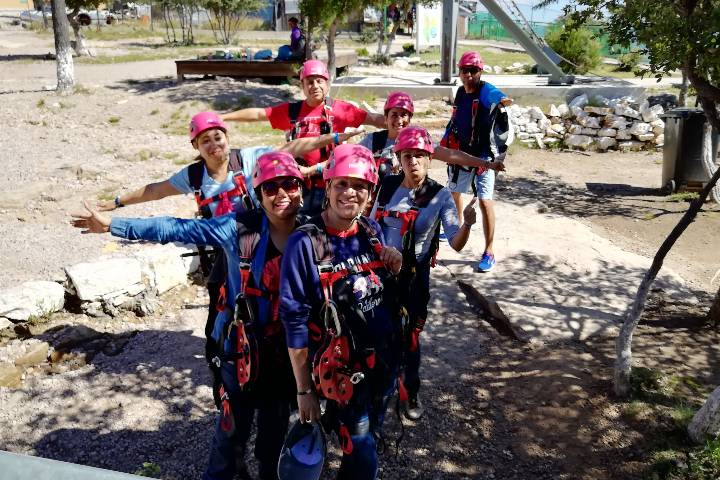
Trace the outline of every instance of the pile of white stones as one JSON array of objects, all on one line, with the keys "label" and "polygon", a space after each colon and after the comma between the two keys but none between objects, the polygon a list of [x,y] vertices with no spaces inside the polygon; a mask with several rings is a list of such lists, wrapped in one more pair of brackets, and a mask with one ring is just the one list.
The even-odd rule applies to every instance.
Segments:
[{"label": "pile of white stones", "polygon": [[567,104],[550,105],[546,113],[536,106],[526,107],[515,105],[510,107],[511,119],[515,129],[516,138],[523,143],[541,148],[552,147],[564,147],[585,150],[593,149],[600,151],[615,149],[623,151],[638,150],[660,147],[664,144],[664,121],[658,117],[664,112],[662,105],[650,106],[647,101],[638,104],[629,98],[610,100],[600,98],[593,102],[604,106],[589,106],[587,96],[583,94]]}]

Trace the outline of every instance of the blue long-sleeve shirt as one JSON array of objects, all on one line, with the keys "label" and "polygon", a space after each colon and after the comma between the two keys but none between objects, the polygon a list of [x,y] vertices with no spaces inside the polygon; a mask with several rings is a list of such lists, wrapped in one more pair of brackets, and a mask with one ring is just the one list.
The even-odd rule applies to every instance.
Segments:
[{"label": "blue long-sleeve shirt", "polygon": [[[281,265],[280,300],[280,317],[285,328],[287,344],[290,348],[298,348],[315,347],[309,343],[309,322],[319,322],[318,315],[324,300],[311,240],[305,232],[295,232],[289,237]],[[383,288],[372,281],[367,273],[349,276],[353,286],[354,300],[367,319],[369,332],[379,343],[391,328],[392,314],[383,301]],[[358,263],[366,263],[377,258],[364,232],[354,229],[339,235],[335,232],[327,234],[333,248],[333,270],[337,271]],[[378,224],[370,219],[371,224],[376,230],[378,239],[384,245],[384,238]]]},{"label": "blue long-sleeve shirt", "polygon": [[[182,219],[170,217],[159,217],[143,219],[113,217],[110,228],[110,233],[115,236],[133,240],[146,240],[164,244],[170,242],[179,242],[191,244],[215,246],[222,248],[226,258],[228,267],[227,271],[226,290],[228,302],[232,302],[239,291],[241,282],[239,271],[238,236],[237,218],[246,218],[254,212],[236,218],[235,213],[209,219]],[[232,318],[230,318],[232,310],[227,308],[218,313],[213,336],[216,340],[221,340],[222,330]]]}]

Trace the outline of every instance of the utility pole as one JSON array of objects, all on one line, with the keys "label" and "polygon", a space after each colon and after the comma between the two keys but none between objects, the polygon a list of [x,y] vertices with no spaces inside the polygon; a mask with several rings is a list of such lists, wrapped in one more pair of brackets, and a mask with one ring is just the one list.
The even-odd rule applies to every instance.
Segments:
[{"label": "utility pole", "polygon": [[451,82],[454,66],[456,39],[456,35],[458,12],[458,3],[454,0],[443,0],[443,21],[441,43],[441,73],[440,84],[451,84]]}]

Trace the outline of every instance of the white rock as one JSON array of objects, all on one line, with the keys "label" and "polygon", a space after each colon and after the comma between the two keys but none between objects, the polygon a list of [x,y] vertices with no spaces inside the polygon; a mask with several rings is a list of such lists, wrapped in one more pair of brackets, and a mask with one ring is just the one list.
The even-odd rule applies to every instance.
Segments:
[{"label": "white rock", "polygon": [[543,143],[543,139],[544,135],[540,133],[536,134],[535,133],[534,137],[539,148],[541,149],[545,149],[545,144]]},{"label": "white rock", "polygon": [[605,117],[602,123],[605,128],[610,128],[618,130],[626,129],[628,123],[626,119],[621,116],[609,115]]},{"label": "white rock", "polygon": [[552,122],[547,118],[538,121],[538,128],[542,131],[544,131],[548,129],[552,124]]},{"label": "white rock", "polygon": [[550,117],[550,120],[551,124],[560,124],[564,121],[559,117]]},{"label": "white rock", "polygon": [[540,108],[536,106],[533,106],[529,108],[528,112],[530,116],[531,119],[538,120],[542,120],[547,118]]},{"label": "white rock", "polygon": [[4,329],[13,327],[14,325],[13,323],[5,318],[0,317],[0,331],[4,330]]},{"label": "white rock", "polygon": [[530,119],[529,115],[523,114],[521,115],[515,119],[513,123],[516,125],[524,125],[528,124],[529,121],[530,123]]},{"label": "white rock", "polygon": [[564,134],[566,130],[565,126],[562,124],[552,124],[550,127],[550,129],[558,133]]},{"label": "white rock", "polygon": [[410,56],[405,59],[408,63],[412,65],[420,63],[421,59],[419,56]]},{"label": "white rock", "polygon": [[569,118],[571,114],[571,112],[568,106],[569,105],[562,103],[564,104],[562,104],[558,106],[558,110],[560,117],[565,118]]},{"label": "white rock", "polygon": [[641,150],[644,144],[643,142],[635,141],[624,141],[618,143],[618,149],[622,151],[636,151]]},{"label": "white rock", "polygon": [[493,68],[489,65],[484,65],[483,67],[483,71],[486,73],[493,73]]},{"label": "white rock", "polygon": [[144,249],[136,254],[141,263],[143,275],[149,280],[149,284],[157,289],[159,294],[161,294],[177,286],[186,284],[188,279],[188,271],[180,254],[192,252],[190,248],[173,244],[167,244],[165,245],[154,245]]},{"label": "white rock", "polygon": [[533,134],[539,133],[541,131],[537,124],[533,122],[531,122],[526,125],[526,132]]},{"label": "white rock", "polygon": [[577,134],[577,135],[581,134],[583,127],[579,125],[575,124],[571,124],[567,129],[568,133],[573,134]]},{"label": "white rock", "polygon": [[567,145],[571,147],[576,147],[582,149],[586,149],[590,147],[593,143],[593,139],[591,137],[583,135],[568,135],[565,140]]},{"label": "white rock", "polygon": [[652,132],[656,135],[660,135],[664,133],[664,121],[660,119],[650,122],[650,124],[652,128]]},{"label": "white rock", "polygon": [[543,137],[543,142],[547,145],[553,145],[559,143],[561,139],[559,138],[549,137],[545,137],[544,139]]},{"label": "white rock", "polygon": [[615,113],[616,115],[629,117],[635,119],[641,119],[641,114],[637,111],[624,104],[618,104],[615,108]]},{"label": "white rock", "polygon": [[25,282],[18,286],[0,291],[0,316],[14,321],[27,321],[30,316],[40,316],[58,311],[63,308],[65,292],[64,288],[56,282],[40,281]]},{"label": "white rock", "polygon": [[614,137],[618,134],[616,129],[608,128],[602,128],[604,129],[600,129],[597,133],[598,136],[603,137]]},{"label": "white rock", "polygon": [[585,116],[587,117],[582,117],[577,119],[577,123],[584,127],[598,129],[600,128],[600,123],[599,118],[595,117]]},{"label": "white rock", "polygon": [[610,114],[614,111],[611,108],[607,107],[603,107],[585,106],[584,111],[588,113],[597,115],[601,116],[605,116]]},{"label": "white rock", "polygon": [[599,137],[597,142],[599,150],[606,150],[609,148],[617,145],[617,141],[613,138],[608,136],[602,136],[604,137]]},{"label": "white rock", "polygon": [[624,129],[620,130],[618,130],[615,138],[618,140],[629,140],[633,137],[632,136],[629,131],[630,130]]},{"label": "white rock", "polygon": [[66,267],[65,270],[79,298],[84,301],[94,301],[107,296],[115,296],[124,293],[131,288],[135,288],[136,284],[142,283],[141,263],[136,258],[119,257],[107,259],[102,259],[92,262],[86,262]]},{"label": "white rock", "polygon": [[598,134],[599,129],[589,128],[582,128],[581,133],[583,135],[593,136],[597,136]]},{"label": "white rock", "polygon": [[572,116],[573,116],[577,119],[581,118],[588,117],[588,115],[582,108],[575,106],[574,107],[570,107],[571,115]]},{"label": "white rock", "polygon": [[529,134],[525,132],[522,132],[518,134],[517,137],[519,140],[525,140],[529,138],[530,138],[530,136]]},{"label": "white rock", "polygon": [[549,128],[545,131],[545,135],[548,137],[562,137],[562,134],[550,128]]},{"label": "white rock", "polygon": [[655,138],[654,143],[659,146],[665,145],[664,144],[664,134],[660,134],[662,135],[659,135]]},{"label": "white rock", "polygon": [[558,108],[553,104],[552,103],[549,107],[548,114],[549,117],[560,117],[560,112]]},{"label": "white rock", "polygon": [[652,128],[650,124],[641,122],[634,122],[628,131],[633,135],[642,135],[650,132]]},{"label": "white rock", "polygon": [[636,135],[636,138],[640,141],[646,142],[647,141],[654,141],[655,139],[655,134],[651,132],[644,134]]},{"label": "white rock", "polygon": [[408,61],[404,59],[399,58],[394,60],[393,65],[395,68],[406,69],[410,66]]},{"label": "white rock", "polygon": [[497,65],[493,66],[493,72],[496,74],[500,74],[503,72],[503,68],[500,66]]}]

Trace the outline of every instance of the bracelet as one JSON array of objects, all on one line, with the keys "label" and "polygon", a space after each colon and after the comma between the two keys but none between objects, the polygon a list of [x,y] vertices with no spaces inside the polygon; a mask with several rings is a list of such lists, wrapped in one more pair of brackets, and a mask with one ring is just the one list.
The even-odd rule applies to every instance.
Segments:
[{"label": "bracelet", "polygon": [[114,200],[115,207],[118,208],[126,206],[122,203],[121,204],[120,197],[118,196],[116,196]]},{"label": "bracelet", "polygon": [[299,396],[303,396],[311,393],[315,390],[314,389],[313,387],[309,387],[308,389],[302,391],[298,391],[297,394]]},{"label": "bracelet", "polygon": [[333,134],[333,141],[335,145],[339,145],[340,143],[339,136],[339,132],[338,134],[337,132]]},{"label": "bracelet", "polygon": [[322,164],[317,164],[315,169],[315,173],[319,175],[320,174],[323,172],[323,168]]}]

